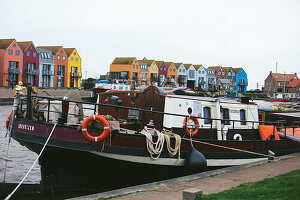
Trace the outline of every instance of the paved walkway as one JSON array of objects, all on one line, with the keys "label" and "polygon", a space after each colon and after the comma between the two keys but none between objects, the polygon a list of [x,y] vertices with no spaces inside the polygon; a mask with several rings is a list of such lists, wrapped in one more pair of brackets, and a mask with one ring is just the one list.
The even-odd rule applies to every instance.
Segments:
[{"label": "paved walkway", "polygon": [[[159,199],[170,200],[181,200],[183,190],[194,188],[200,188],[204,194],[216,193],[239,185],[243,183],[259,181],[268,178],[289,172],[300,168],[300,154],[292,154],[294,155],[282,157],[277,160],[270,162],[266,161],[240,166],[231,167],[213,171],[201,173],[194,175],[163,181],[158,185],[154,183],[118,190],[76,198],[73,199],[97,199],[101,197],[105,197],[121,195],[120,197],[112,198],[116,200],[155,200]],[[123,196],[124,194],[128,195]]]}]

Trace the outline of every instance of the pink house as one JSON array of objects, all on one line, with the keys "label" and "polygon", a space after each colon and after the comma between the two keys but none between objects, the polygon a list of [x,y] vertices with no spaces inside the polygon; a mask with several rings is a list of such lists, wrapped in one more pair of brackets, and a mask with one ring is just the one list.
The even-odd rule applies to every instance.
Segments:
[{"label": "pink house", "polygon": [[30,84],[33,85],[38,86],[39,80],[38,72],[39,66],[39,54],[32,41],[25,41],[23,42],[18,42],[19,45],[23,52],[23,69],[22,74],[23,72],[22,78],[24,83]]}]

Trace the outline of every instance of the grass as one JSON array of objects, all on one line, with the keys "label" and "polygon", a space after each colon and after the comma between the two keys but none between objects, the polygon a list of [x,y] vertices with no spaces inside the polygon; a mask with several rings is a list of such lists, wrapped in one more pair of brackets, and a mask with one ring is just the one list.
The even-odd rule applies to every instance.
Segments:
[{"label": "grass", "polygon": [[[296,170],[291,172],[277,176],[272,178],[268,178],[258,182],[241,184],[239,186],[219,193],[204,195],[201,196],[201,199],[206,200],[241,200],[239,199],[248,200],[252,199],[261,200],[289,200],[300,199],[300,170]],[[196,199],[200,200],[200,195]]]}]

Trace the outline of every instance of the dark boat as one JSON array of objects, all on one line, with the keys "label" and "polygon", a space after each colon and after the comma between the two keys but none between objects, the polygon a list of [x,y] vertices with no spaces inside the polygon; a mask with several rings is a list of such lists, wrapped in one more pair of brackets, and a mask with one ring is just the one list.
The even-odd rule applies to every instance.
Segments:
[{"label": "dark boat", "polygon": [[[263,140],[258,126],[261,122],[246,119],[258,119],[256,106],[245,102],[221,101],[217,99],[199,99],[195,97],[182,97],[165,95],[156,87],[151,86],[143,91],[122,91],[100,94],[97,103],[86,102],[69,99],[61,99],[32,95],[29,88],[27,96],[21,97],[9,126],[11,130],[11,136],[20,143],[32,151],[39,153],[52,132],[53,133],[46,147],[39,160],[41,167],[41,179],[45,190],[73,188],[87,188],[91,189],[104,188],[116,188],[179,176],[210,169],[214,167],[221,167],[242,164],[300,151],[300,143],[289,139],[283,136],[276,137],[276,125],[269,137]],[[179,140],[171,135],[170,144],[172,148],[181,141],[179,150],[172,158],[170,150],[164,142],[161,151],[153,156],[158,158],[154,159],[150,156],[146,137],[142,133],[147,129],[149,133],[155,129],[166,134],[172,132],[180,136]],[[89,115],[103,116],[99,123],[95,120],[86,121]],[[160,140],[159,135],[153,134],[153,142]],[[175,105],[179,105],[185,111],[180,113]],[[213,111],[218,111],[218,118],[214,118]],[[178,110],[172,110],[167,104],[173,105]],[[106,131],[108,126],[104,125],[106,120],[109,124],[109,131]],[[234,116],[240,116],[242,119],[235,119]],[[232,113],[230,109],[230,105],[234,107]],[[104,139],[96,136],[103,136],[105,131]],[[237,113],[236,109],[243,110]],[[186,133],[190,131],[190,136]],[[85,115],[86,111],[90,113]]]}]

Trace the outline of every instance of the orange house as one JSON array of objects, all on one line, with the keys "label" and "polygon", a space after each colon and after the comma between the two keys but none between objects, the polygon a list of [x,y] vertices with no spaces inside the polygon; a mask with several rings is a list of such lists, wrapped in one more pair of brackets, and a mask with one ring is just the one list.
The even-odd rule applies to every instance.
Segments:
[{"label": "orange house", "polygon": [[173,85],[173,86],[177,84],[177,69],[173,62],[165,62],[165,64],[167,68],[167,76],[171,85]]},{"label": "orange house", "polygon": [[21,49],[15,39],[0,39],[0,86],[12,86],[16,85],[20,81],[22,81],[23,58],[23,53]]},{"label": "orange house", "polygon": [[62,46],[39,46],[36,48],[46,49],[52,51],[53,54],[55,58],[54,59],[55,66],[54,67],[54,87],[67,87],[68,73],[68,59],[67,55]]},{"label": "orange house", "polygon": [[148,73],[147,78],[149,86],[150,85],[156,85],[154,86],[158,85],[158,68],[155,61],[154,60],[150,60],[144,59],[146,60],[138,60],[139,63],[143,63],[147,64],[148,68]]},{"label": "orange house", "polygon": [[111,79],[116,80],[129,81],[131,85],[134,84],[140,84],[140,82],[138,79],[140,76],[140,67],[138,62],[136,58],[134,57],[116,57],[110,66],[110,73]]}]

